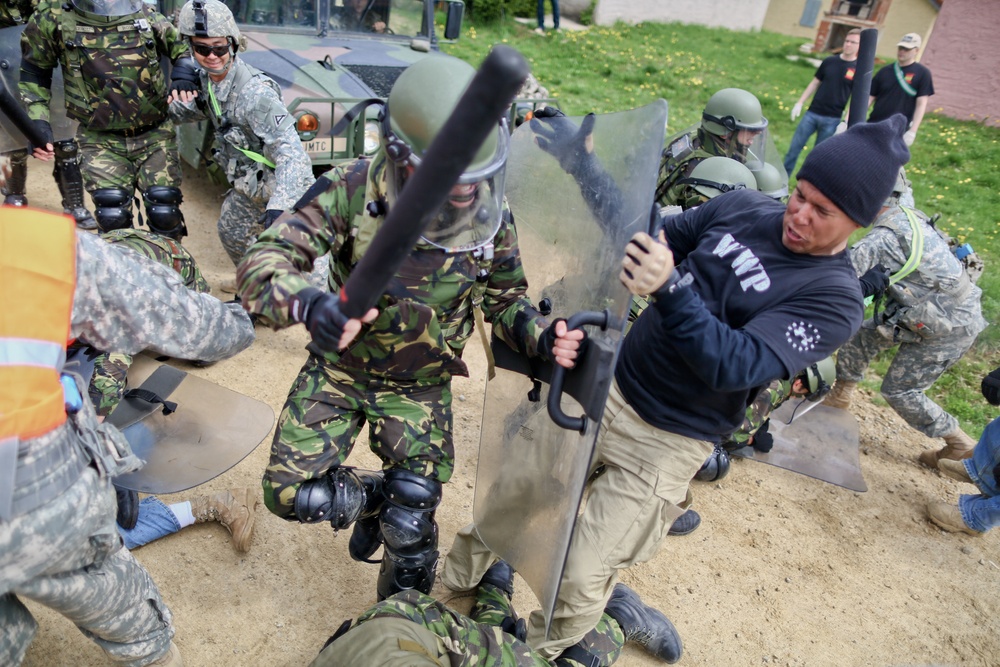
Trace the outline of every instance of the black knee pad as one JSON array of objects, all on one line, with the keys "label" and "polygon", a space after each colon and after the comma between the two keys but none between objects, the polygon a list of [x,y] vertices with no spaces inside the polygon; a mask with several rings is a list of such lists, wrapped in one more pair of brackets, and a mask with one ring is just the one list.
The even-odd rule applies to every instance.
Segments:
[{"label": "black knee pad", "polygon": [[333,528],[339,530],[347,528],[359,518],[376,514],[383,504],[381,472],[359,471],[346,467],[336,467],[323,476],[302,483],[296,493],[293,504],[295,518],[304,523],[316,523],[329,520]]},{"label": "black knee pad", "polygon": [[415,589],[428,594],[433,585],[438,557],[438,532],[433,513],[441,499],[442,486],[440,482],[403,470],[390,470],[385,473],[385,492],[386,500],[380,515],[380,526],[384,543],[384,553],[377,584],[377,597],[382,600],[402,590]]},{"label": "black knee pad", "polygon": [[123,188],[101,188],[94,190],[91,194],[95,207],[95,215],[100,232],[105,232],[117,229],[132,228],[131,193]]},{"label": "black knee pad", "polygon": [[436,526],[432,514],[440,502],[442,495],[442,483],[405,470],[394,469],[385,472],[385,491],[386,503],[382,508],[380,519],[383,536],[387,549],[400,556],[414,555],[436,547]]},{"label": "black knee pad", "polygon": [[182,194],[179,188],[170,186],[150,186],[143,194],[148,225],[151,231],[167,236],[178,240],[187,234],[184,218],[180,208],[182,201]]}]

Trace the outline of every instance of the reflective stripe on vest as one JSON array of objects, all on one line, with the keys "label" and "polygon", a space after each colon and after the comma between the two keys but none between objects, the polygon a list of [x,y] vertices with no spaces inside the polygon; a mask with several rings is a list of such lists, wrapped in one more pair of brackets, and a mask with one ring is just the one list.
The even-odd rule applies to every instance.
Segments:
[{"label": "reflective stripe on vest", "polygon": [[2,306],[0,310],[0,439],[12,437],[24,440],[42,435],[61,425],[66,419],[65,404],[60,375],[65,359],[65,346],[69,335],[76,274],[76,234],[74,221],[68,216],[31,209],[4,208],[0,215],[0,282],[3,286]]}]

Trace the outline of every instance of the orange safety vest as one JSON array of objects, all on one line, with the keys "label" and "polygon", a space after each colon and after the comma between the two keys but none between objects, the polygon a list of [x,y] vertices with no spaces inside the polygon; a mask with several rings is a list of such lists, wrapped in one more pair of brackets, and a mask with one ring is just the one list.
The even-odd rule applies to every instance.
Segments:
[{"label": "orange safety vest", "polygon": [[74,221],[68,216],[32,209],[0,208],[0,361],[0,440],[12,437],[25,440],[45,434],[66,421],[65,400],[60,375],[66,356],[66,343],[69,336],[76,277],[76,234]]}]

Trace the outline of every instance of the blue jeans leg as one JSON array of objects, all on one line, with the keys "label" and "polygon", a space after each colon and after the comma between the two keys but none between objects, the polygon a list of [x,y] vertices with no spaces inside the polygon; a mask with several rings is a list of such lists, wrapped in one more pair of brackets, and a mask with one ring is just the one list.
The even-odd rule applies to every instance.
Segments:
[{"label": "blue jeans leg", "polygon": [[551,0],[551,2],[553,13],[553,21],[555,29],[559,29],[560,25],[560,21],[559,0]]},{"label": "blue jeans leg", "polygon": [[820,116],[816,115],[818,127],[817,135],[814,146],[819,144],[834,135],[841,118]]},{"label": "blue jeans leg", "polygon": [[544,28],[545,6],[545,0],[537,0],[537,28]]},{"label": "blue jeans leg", "polygon": [[965,465],[970,477],[985,497],[995,497],[1000,496],[1000,481],[997,476],[1000,472],[1000,416],[985,428],[978,443],[974,449],[972,458],[964,461]]},{"label": "blue jeans leg", "polygon": [[137,523],[133,529],[123,529],[120,525],[116,525],[128,549],[133,549],[165,536],[179,531],[181,527],[175,515],[164,503],[154,496],[145,497],[140,503]]},{"label": "blue jeans leg", "polygon": [[786,172],[789,176],[793,175],[799,155],[811,136],[818,130],[818,124],[816,120],[820,117],[808,111],[805,111],[792,137],[789,148],[784,160],[784,165]]},{"label": "blue jeans leg", "polygon": [[962,494],[959,501],[959,508],[964,522],[972,529],[983,532],[1000,525],[1000,496],[990,497],[979,495],[966,495]]}]

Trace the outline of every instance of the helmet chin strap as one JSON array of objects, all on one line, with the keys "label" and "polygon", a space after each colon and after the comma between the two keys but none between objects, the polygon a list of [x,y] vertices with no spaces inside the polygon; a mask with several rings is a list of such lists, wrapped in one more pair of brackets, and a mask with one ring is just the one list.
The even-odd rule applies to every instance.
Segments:
[{"label": "helmet chin strap", "polygon": [[214,69],[205,67],[205,71],[210,74],[218,76],[227,74],[231,68],[234,62],[235,57],[235,53],[234,49],[230,46],[230,55],[226,65],[219,69]]}]

